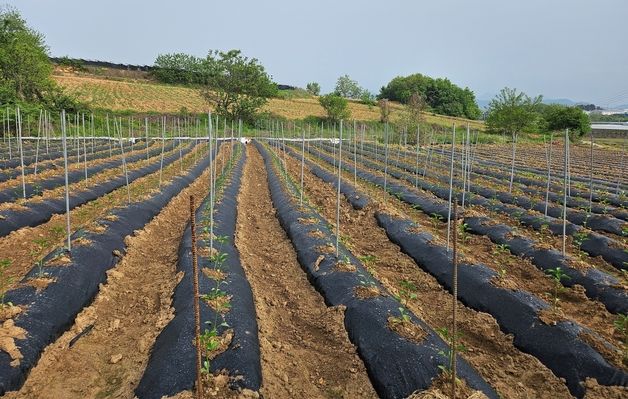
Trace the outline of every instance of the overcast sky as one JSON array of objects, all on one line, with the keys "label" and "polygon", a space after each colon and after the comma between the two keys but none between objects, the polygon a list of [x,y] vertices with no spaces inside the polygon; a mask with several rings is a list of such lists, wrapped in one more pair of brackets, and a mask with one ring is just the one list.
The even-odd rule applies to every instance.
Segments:
[{"label": "overcast sky", "polygon": [[170,1],[128,0],[91,1],[87,0],[0,0],[18,8],[31,26],[45,35],[52,55],[134,64],[152,64],[158,53],[185,52],[204,57],[208,49],[242,49],[245,55],[258,58],[278,83],[303,86],[310,81],[320,81],[324,92],[332,90],[339,75],[347,74],[375,93],[394,76],[419,72],[434,77],[447,77],[456,84],[470,87],[480,99],[491,96],[504,86],[515,87],[532,95],[541,94],[550,98],[564,97],[579,101],[591,101],[602,105],[628,103],[628,0],[314,0],[309,1],[287,0]]}]

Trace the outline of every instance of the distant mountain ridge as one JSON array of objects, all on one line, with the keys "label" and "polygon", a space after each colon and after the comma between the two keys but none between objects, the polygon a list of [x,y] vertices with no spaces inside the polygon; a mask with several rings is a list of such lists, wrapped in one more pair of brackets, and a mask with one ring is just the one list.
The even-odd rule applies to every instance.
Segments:
[{"label": "distant mountain ridge", "polygon": [[[564,98],[543,98],[543,104],[557,104],[569,106],[573,106],[581,104],[594,104],[593,102],[585,101],[575,101],[570,99]],[[487,109],[490,102],[493,98],[485,98],[480,99],[479,97],[476,101],[481,109]],[[625,105],[620,105],[619,108],[627,107]]]}]

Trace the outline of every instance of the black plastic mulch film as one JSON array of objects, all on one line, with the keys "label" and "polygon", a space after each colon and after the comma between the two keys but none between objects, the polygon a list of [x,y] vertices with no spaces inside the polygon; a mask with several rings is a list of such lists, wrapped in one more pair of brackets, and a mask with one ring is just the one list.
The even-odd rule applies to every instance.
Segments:
[{"label": "black plastic mulch film", "polygon": [[[203,272],[199,272],[199,291],[201,295],[209,293],[213,289],[218,288],[230,297],[230,308],[223,318],[228,326],[220,326],[223,319],[205,302],[201,300],[201,330],[208,329],[217,321],[219,335],[229,329],[233,331],[233,337],[227,349],[210,361],[212,372],[226,370],[232,378],[230,383],[233,388],[245,388],[258,391],[262,380],[255,308],[251,289],[240,262],[239,253],[234,244],[237,209],[237,196],[239,191],[245,156],[243,151],[242,155],[231,172],[230,180],[218,200],[214,212],[214,234],[218,240],[214,241],[215,248],[226,255],[226,260],[221,265],[199,254],[198,259],[199,268],[220,269],[226,278],[219,284]],[[194,343],[194,331],[195,325],[192,293],[193,289],[191,245],[191,228],[188,224],[179,248],[179,258],[177,270],[186,273],[175,289],[173,297],[174,317],[162,331],[154,344],[149,361],[135,393],[139,399],[158,399],[164,396],[171,396],[182,391],[192,389],[195,383],[195,370],[196,355]],[[209,227],[209,195],[203,201],[196,213],[197,227],[197,238]],[[197,242],[197,247],[209,248],[209,240]]]},{"label": "black plastic mulch film", "polygon": [[[552,234],[562,235],[562,221],[549,217],[545,218],[526,210],[513,206],[506,205],[479,195],[467,195],[467,203],[484,207],[493,211],[504,213],[516,218],[525,226],[529,226],[536,230],[541,230],[545,225]],[[583,238],[580,249],[592,256],[601,256],[605,260],[618,269],[626,269],[628,264],[628,253],[622,249],[620,245],[613,240],[596,232],[591,232]],[[446,202],[440,203],[432,199],[417,195],[414,191],[404,185],[396,184],[388,180],[387,185],[388,191],[403,201],[429,215],[437,214],[447,219],[448,209]],[[412,184],[418,183],[418,187],[432,193],[442,199],[448,199],[449,192],[448,188],[437,186],[426,182],[419,178],[417,183],[416,177],[388,169],[388,175]],[[385,178],[364,171],[358,168],[358,177],[377,185],[383,187]],[[335,163],[334,159],[311,147],[309,152],[331,164]],[[567,227],[566,231],[568,235],[574,235],[582,230],[582,228],[567,221]],[[384,172],[385,167],[363,159],[363,164],[372,169]],[[349,167],[343,166],[344,170],[352,172]]]},{"label": "black plastic mulch film", "polygon": [[[440,374],[439,366],[447,366],[447,358],[442,354],[449,349],[444,341],[424,322],[408,311],[410,319],[427,334],[421,342],[414,342],[400,336],[388,327],[388,317],[399,317],[401,304],[386,292],[385,288],[371,277],[359,260],[341,244],[339,260],[335,254],[327,253],[320,248],[334,242],[334,235],[328,228],[324,220],[312,209],[300,210],[273,167],[273,158],[257,140],[255,144],[264,158],[272,200],[280,223],[292,242],[299,262],[314,287],[323,297],[327,306],[346,306],[344,323],[350,339],[364,362],[371,381],[378,395],[383,398],[403,398],[415,391],[429,388],[434,378]],[[458,357],[458,376],[467,381],[468,385],[483,392],[490,398],[498,398],[497,394],[466,361]],[[366,279],[383,294],[370,298],[361,299],[355,296],[355,289],[361,286]],[[356,272],[347,272],[336,269],[338,261],[349,262],[356,267]],[[318,230],[323,232],[323,238],[310,234]]]},{"label": "black plastic mulch film", "polygon": [[[23,356],[18,367],[10,366],[11,359],[7,353],[0,351],[0,395],[9,390],[19,389],[24,382],[30,369],[36,364],[46,346],[53,342],[72,325],[77,314],[92,302],[98,292],[100,284],[106,282],[106,272],[117,264],[119,258],[114,255],[114,251],[124,252],[125,247],[124,238],[144,226],[153,219],[170,200],[202,174],[209,167],[210,157],[206,157],[182,175],[176,177],[156,194],[144,201],[133,203],[124,208],[116,209],[109,213],[115,218],[101,219],[98,223],[107,229],[101,233],[78,230],[72,235],[72,239],[85,238],[89,244],[83,245],[75,244],[72,249],[71,263],[58,266],[53,266],[53,261],[67,252],[64,248],[57,248],[44,258],[42,268],[47,277],[55,280],[38,293],[33,287],[24,286],[6,292],[5,301],[27,308],[15,318],[15,325],[27,331],[27,338],[14,341]],[[36,265],[22,280],[25,284],[28,279],[38,277],[39,269]]]}]

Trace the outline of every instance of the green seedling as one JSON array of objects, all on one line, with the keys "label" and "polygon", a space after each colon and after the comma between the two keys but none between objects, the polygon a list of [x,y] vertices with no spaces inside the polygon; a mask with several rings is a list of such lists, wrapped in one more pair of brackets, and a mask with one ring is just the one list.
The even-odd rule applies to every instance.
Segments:
[{"label": "green seedling", "polygon": [[375,255],[365,255],[361,256],[358,256],[358,259],[366,266],[368,266],[376,262],[377,258]]},{"label": "green seedling", "polygon": [[214,263],[216,264],[216,268],[220,269],[220,267],[226,260],[228,256],[228,254],[224,252],[220,252],[211,256],[210,256],[209,260]]},{"label": "green seedling", "polygon": [[628,315],[624,314],[618,314],[614,322],[614,326],[616,331],[622,336],[622,340],[624,345],[624,363],[628,363]]},{"label": "green seedling", "polygon": [[583,229],[580,230],[573,234],[573,241],[578,250],[580,250],[583,243],[588,237],[589,233]]},{"label": "green seedling", "polygon": [[[453,341],[453,335],[448,328],[444,327],[440,328],[435,328],[436,332],[439,333],[448,346],[449,349],[441,350],[437,353],[444,357],[448,360],[447,365],[439,365],[438,367],[445,375],[450,376],[453,362],[453,353],[454,353],[451,349]],[[466,346],[460,342],[463,334],[459,332],[456,335],[456,353],[462,353],[466,352]]]},{"label": "green seedling", "polygon": [[409,300],[413,300],[417,298],[417,293],[416,295],[417,287],[411,281],[407,280],[401,280],[399,284],[400,285],[398,297],[397,295],[396,299],[400,301],[404,306],[407,306]]},{"label": "green seedling", "polygon": [[411,323],[411,317],[408,311],[403,307],[399,307],[398,309],[400,313],[399,317],[394,317],[390,320],[394,323]]},{"label": "green seedling", "polygon": [[208,301],[214,300],[223,297],[227,296],[227,293],[216,287],[209,290],[211,291],[207,294],[201,295],[201,299]]},{"label": "green seedling", "polygon": [[565,288],[562,284],[562,279],[570,279],[570,277],[564,273],[560,267],[557,267],[553,269],[547,269],[544,273],[548,274],[553,281],[554,282],[554,286],[552,294],[553,296],[553,307],[557,307],[559,302],[558,295],[561,292],[565,290]]},{"label": "green seedling", "polygon": [[[203,333],[200,336],[201,345],[202,345],[205,351],[206,360],[203,363],[202,372],[206,374],[210,374],[210,361],[208,360],[211,355],[211,353],[219,349],[221,342],[220,336],[217,328],[214,323],[214,326],[210,329],[205,329]],[[228,325],[224,322],[219,326],[228,327]],[[211,322],[206,322],[207,324],[211,324]]]},{"label": "green seedling", "polygon": [[43,272],[43,267],[44,263],[41,259],[36,262],[37,270],[38,270],[37,275],[38,278],[42,278],[46,276],[46,274],[47,273]]},{"label": "green seedling", "polygon": [[469,226],[467,223],[463,223],[459,225],[459,228],[461,236],[463,243],[467,242],[469,238],[470,227]]},{"label": "green seedling", "polygon": [[66,233],[66,231],[64,227],[60,226],[55,226],[51,228],[51,232],[56,236],[64,236]]},{"label": "green seedling", "polygon": [[495,255],[504,254],[509,252],[509,245],[505,243],[500,243],[502,244],[496,244],[493,250],[493,254]]},{"label": "green seedling", "polygon": [[[0,307],[5,306],[5,294],[8,287],[12,282],[14,280],[6,275],[7,270],[13,262],[9,259],[2,259],[0,262]],[[12,304],[7,304],[10,305]]]},{"label": "green seedling", "polygon": [[360,272],[358,272],[357,275],[359,284],[364,287],[376,287],[376,283],[370,278],[371,277]]},{"label": "green seedling", "polygon": [[442,222],[444,219],[445,218],[441,215],[437,213],[433,213],[430,215],[432,223],[435,228],[438,226],[439,222]]},{"label": "green seedling", "polygon": [[215,238],[215,241],[221,244],[224,244],[228,242],[229,238],[228,236],[224,235],[220,236],[216,236]]}]

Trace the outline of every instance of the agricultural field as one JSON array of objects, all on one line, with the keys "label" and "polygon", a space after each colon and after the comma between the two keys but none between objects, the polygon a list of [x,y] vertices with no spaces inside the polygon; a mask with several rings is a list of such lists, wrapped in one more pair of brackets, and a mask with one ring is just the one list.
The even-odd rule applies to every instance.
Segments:
[{"label": "agricultural field", "polygon": [[56,116],[41,112],[37,131],[9,130],[0,146],[0,394],[7,398],[379,398],[625,398],[628,394],[628,207],[624,148],[571,143],[556,135],[551,143],[481,144],[477,130],[454,130],[447,145],[426,133],[413,137],[387,130],[380,132],[360,123],[321,132],[318,126],[284,129],[280,122],[266,121],[245,137],[239,126],[217,119],[166,116],[141,119],[79,115]]},{"label": "agricultural field", "polygon": [[[146,79],[108,78],[92,74],[76,73],[71,71],[58,69],[53,78],[71,94],[88,103],[95,108],[117,111],[153,112],[158,113],[179,113],[184,107],[188,112],[199,113],[208,112],[208,104],[199,94],[197,90],[189,87],[160,84]],[[325,113],[317,98],[312,96],[285,99],[281,98],[272,98],[263,110],[277,116],[293,120],[306,118],[310,116],[324,117]],[[424,113],[425,122],[449,127],[453,123],[464,125],[469,124],[474,129],[484,129],[483,122],[428,113]],[[352,118],[363,121],[379,121],[380,115],[378,106],[369,106],[353,101],[349,103],[349,108]],[[399,104],[392,103],[391,107],[393,120],[403,107]]]}]

